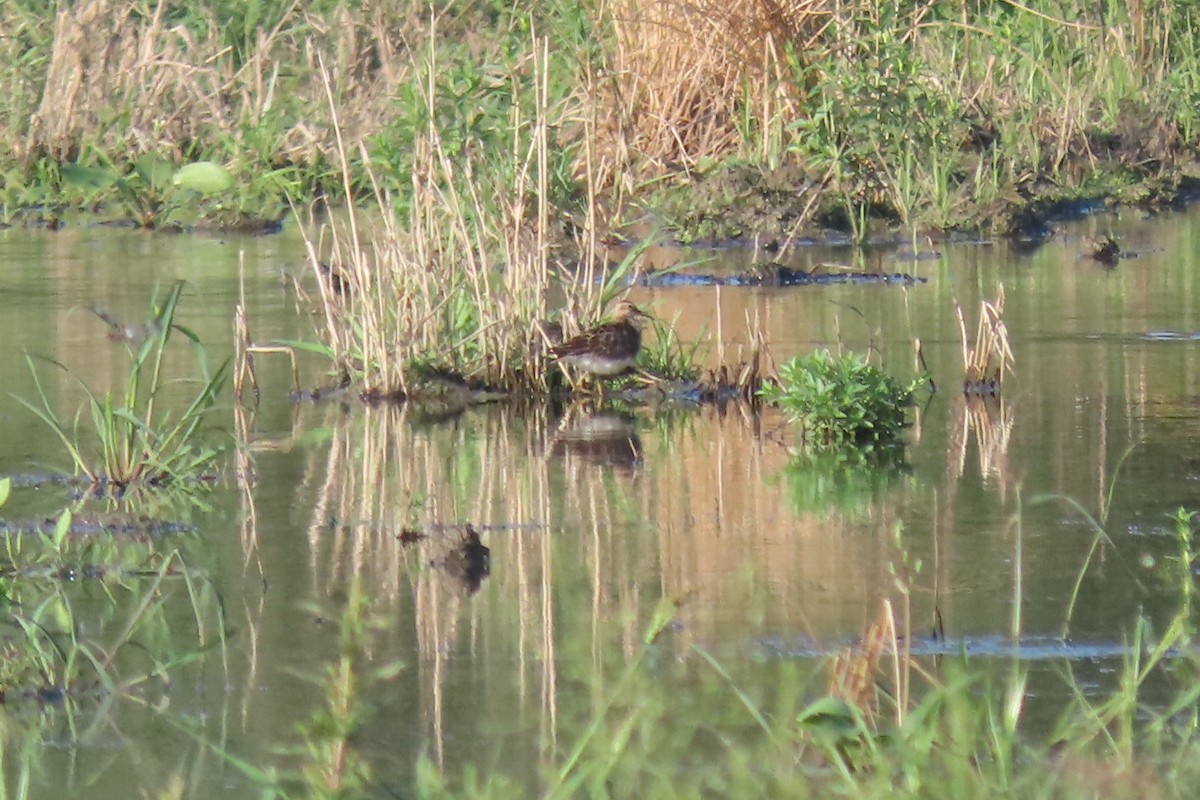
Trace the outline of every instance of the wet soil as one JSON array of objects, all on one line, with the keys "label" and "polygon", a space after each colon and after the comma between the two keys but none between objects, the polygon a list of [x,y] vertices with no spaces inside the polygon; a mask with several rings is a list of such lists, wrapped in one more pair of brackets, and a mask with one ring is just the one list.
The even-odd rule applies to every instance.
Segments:
[{"label": "wet soil", "polygon": [[[967,206],[943,228],[915,224],[921,234],[938,240],[959,232],[1010,237],[1019,240],[1043,240],[1053,234],[1053,223],[1127,206],[1154,212],[1180,209],[1200,197],[1200,159],[1179,143],[1154,145],[1155,138],[1139,139],[1142,129],[1131,123],[1121,135],[1102,137],[1059,169],[1057,179],[1035,178],[1013,186],[992,204]],[[796,166],[769,168],[759,165],[723,165],[708,173],[696,173],[661,191],[647,202],[650,223],[666,230],[680,244],[708,245],[744,242],[771,249],[791,243],[828,243],[846,239],[851,233],[843,195],[827,178]],[[879,196],[866,202],[869,243],[905,240],[912,237],[897,211]]]}]

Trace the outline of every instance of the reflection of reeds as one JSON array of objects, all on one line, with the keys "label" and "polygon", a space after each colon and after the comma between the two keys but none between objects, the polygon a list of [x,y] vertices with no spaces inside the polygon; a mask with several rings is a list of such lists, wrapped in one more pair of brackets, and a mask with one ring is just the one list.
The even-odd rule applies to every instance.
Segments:
[{"label": "reflection of reeds", "polygon": [[[762,613],[818,635],[861,625],[862,599],[887,567],[873,552],[862,553],[862,537],[878,538],[895,520],[885,509],[869,521],[845,523],[827,514],[794,516],[780,502],[780,485],[769,477],[783,468],[788,453],[761,436],[759,415],[743,402],[680,417],[571,412],[561,431],[545,407],[518,414],[499,406],[467,412],[452,425],[417,422],[414,408],[376,407],[346,416],[339,408],[317,406],[331,437],[327,449],[312,449],[303,481],[294,489],[297,504],[307,508],[308,589],[299,593],[324,604],[343,596],[357,579],[372,601],[372,613],[393,621],[377,642],[380,651],[401,646],[418,677],[421,724],[428,726],[434,760],[441,759],[443,738],[461,724],[450,698],[452,666],[468,660],[485,672],[491,664],[514,665],[501,679],[516,686],[511,711],[539,719],[548,741],[556,737],[564,686],[641,647],[646,620],[660,597],[693,594],[679,638],[709,637],[726,625],[744,635],[744,617]],[[453,563],[434,548],[436,534],[463,530],[469,522],[490,554],[490,573],[473,596],[452,573]],[[278,455],[255,446],[260,471]],[[247,534],[246,548],[272,549],[257,534]],[[264,559],[268,579],[280,569]]]},{"label": "reflection of reeds", "polygon": [[951,444],[957,466],[957,477],[961,477],[965,468],[968,444],[973,435],[977,443],[979,475],[985,479],[994,478],[1001,488],[1002,496],[1007,485],[1008,465],[1008,450],[1013,424],[1013,417],[1003,398],[992,399],[967,394],[956,408]]},{"label": "reflection of reeds", "polygon": [[[377,614],[413,619],[412,629],[398,631],[404,639],[415,635],[423,717],[433,733],[435,760],[442,760],[446,672],[461,646],[479,647],[483,638],[491,652],[518,651],[521,706],[531,699],[526,689],[529,664],[539,664],[554,672],[554,630],[549,582],[551,569],[543,522],[548,516],[544,459],[540,458],[546,436],[544,414],[536,412],[519,419],[503,414],[479,414],[470,434],[458,426],[426,426],[412,423],[409,408],[379,407],[354,420],[332,413],[333,437],[324,463],[314,463],[301,491],[316,496],[308,528],[309,573],[316,597],[336,597],[360,581]],[[473,582],[486,577],[474,569],[487,558],[486,550],[501,552],[507,571],[486,579],[481,592],[472,599]],[[538,682],[543,703],[553,703],[553,673]],[[513,605],[496,597],[516,600],[518,625],[513,630]],[[553,710],[546,704],[543,713],[552,718]]]},{"label": "reflection of reeds", "polygon": [[956,302],[955,309],[960,331],[964,371],[964,391],[971,393],[995,393],[999,391],[1006,370],[1010,372],[1014,371],[1014,359],[1009,344],[1007,331],[1003,318],[1005,296],[1002,284],[994,301],[982,300],[974,344],[969,343],[962,307]]}]

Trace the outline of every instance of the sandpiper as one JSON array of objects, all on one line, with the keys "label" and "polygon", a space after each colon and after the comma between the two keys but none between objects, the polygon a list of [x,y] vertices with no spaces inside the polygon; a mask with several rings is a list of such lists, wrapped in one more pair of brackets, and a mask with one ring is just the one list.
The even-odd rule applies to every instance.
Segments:
[{"label": "sandpiper", "polygon": [[583,332],[552,348],[550,352],[560,363],[570,365],[600,377],[609,377],[621,374],[634,366],[641,346],[641,331],[639,325],[650,317],[630,301],[622,300],[616,304],[610,321]]}]

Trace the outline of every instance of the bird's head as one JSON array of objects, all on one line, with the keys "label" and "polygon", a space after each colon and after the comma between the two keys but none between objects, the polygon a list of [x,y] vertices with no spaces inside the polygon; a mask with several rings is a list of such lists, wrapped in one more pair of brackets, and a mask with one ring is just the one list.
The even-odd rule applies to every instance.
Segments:
[{"label": "bird's head", "polygon": [[624,299],[617,302],[614,306],[611,319],[615,322],[630,322],[638,324],[651,319],[651,316],[637,307],[634,303]]}]

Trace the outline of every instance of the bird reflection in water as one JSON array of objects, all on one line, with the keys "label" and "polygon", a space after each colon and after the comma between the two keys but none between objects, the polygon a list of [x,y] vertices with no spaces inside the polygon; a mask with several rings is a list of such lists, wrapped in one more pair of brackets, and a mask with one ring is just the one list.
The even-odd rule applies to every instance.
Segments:
[{"label": "bird reflection in water", "polygon": [[640,438],[636,431],[633,416],[616,410],[606,409],[598,411],[580,407],[572,407],[563,418],[551,444],[549,452],[551,456],[595,466],[611,467],[625,473],[632,473],[641,466],[643,450]]}]

